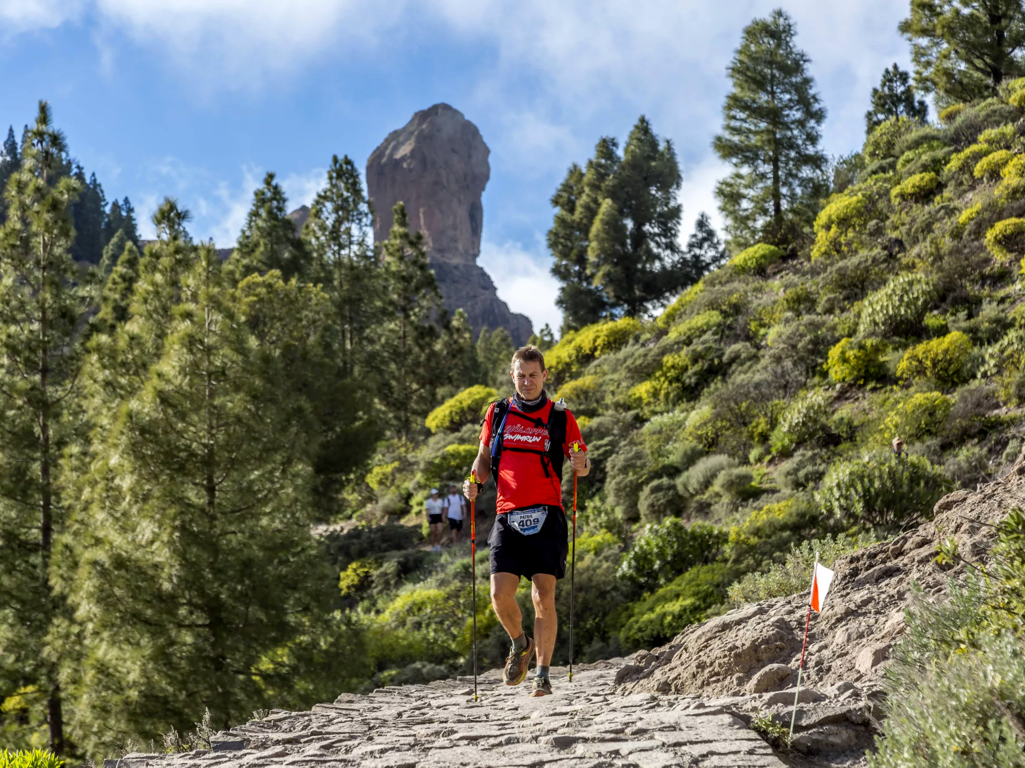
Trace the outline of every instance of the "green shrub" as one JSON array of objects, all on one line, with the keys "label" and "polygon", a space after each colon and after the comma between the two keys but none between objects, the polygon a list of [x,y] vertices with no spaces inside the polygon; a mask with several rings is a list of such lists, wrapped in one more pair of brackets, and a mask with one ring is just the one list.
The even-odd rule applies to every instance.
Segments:
[{"label": "green shrub", "polygon": [[864,195],[848,193],[834,196],[818,215],[814,223],[816,239],[810,255],[813,261],[824,256],[851,252],[858,249],[860,242],[858,236],[869,220],[870,208],[868,199]]},{"label": "green shrub", "polygon": [[592,412],[598,410],[606,395],[597,376],[589,375],[568,381],[558,390],[557,398],[565,399],[568,406],[575,414]]},{"label": "green shrub", "polygon": [[931,518],[933,506],[950,487],[950,483],[940,470],[923,457],[906,454],[900,457],[885,451],[867,454],[863,458],[837,461],[829,470],[816,497],[823,513],[844,525],[857,525],[865,529],[895,532]]},{"label": "green shrub", "polygon": [[382,465],[374,466],[365,477],[365,481],[374,492],[390,488],[394,482],[395,474],[401,463],[397,461]]},{"label": "green shrub", "polygon": [[741,500],[749,497],[758,491],[754,486],[754,475],[751,470],[746,467],[735,467],[721,471],[716,478],[713,487],[719,495],[732,499]]},{"label": "green shrub", "polygon": [[681,493],[692,495],[699,495],[711,487],[721,472],[738,467],[738,462],[731,457],[720,454],[714,454],[702,457],[678,479],[678,487]]},{"label": "green shrub", "polygon": [[921,124],[911,119],[903,116],[886,120],[874,129],[869,135],[865,143],[863,153],[868,164],[896,156],[897,146],[900,141],[909,135],[921,129]]},{"label": "green shrub", "polygon": [[916,202],[921,202],[937,190],[940,185],[938,174],[931,172],[926,172],[913,175],[895,187],[891,191],[891,201],[895,204],[905,201]]},{"label": "green shrub", "polygon": [[955,175],[969,168],[973,169],[981,159],[994,152],[995,148],[986,144],[974,144],[959,152],[953,155],[944,170],[949,175]]},{"label": "green shrub", "polygon": [[638,506],[640,493],[651,478],[652,462],[647,452],[638,446],[627,444],[620,448],[608,461],[607,468],[606,494],[609,502],[618,510],[624,521],[635,521],[639,516]]},{"label": "green shrub", "polygon": [[819,451],[801,450],[795,453],[793,457],[778,468],[776,475],[776,481],[784,491],[796,492],[816,485],[825,476],[828,466],[820,457]]},{"label": "green shrub", "polygon": [[9,751],[5,749],[0,752],[0,768],[61,768],[66,763],[51,752],[38,749],[31,751]]},{"label": "green shrub", "polygon": [[802,394],[793,400],[784,412],[771,436],[770,442],[773,453],[780,454],[789,454],[796,446],[816,440],[827,433],[832,395],[825,390],[813,390]]},{"label": "green shrub", "polygon": [[1000,176],[1006,165],[1011,161],[1014,156],[1011,151],[1005,149],[993,152],[984,157],[974,166],[973,173],[974,177],[978,179],[988,178],[992,179]]},{"label": "green shrub", "polygon": [[454,430],[467,424],[479,421],[482,417],[489,403],[497,399],[498,394],[495,389],[481,385],[476,385],[463,390],[432,411],[427,417],[425,423],[432,433],[436,433],[441,430]]},{"label": "green shrub", "polygon": [[727,561],[744,572],[762,568],[769,563],[781,562],[786,552],[800,541],[812,538],[820,527],[821,514],[808,496],[799,496],[768,504],[750,513],[743,523],[730,528],[728,542]]},{"label": "green shrub", "polygon": [[661,521],[667,517],[678,516],[682,513],[684,506],[684,500],[679,493],[673,480],[666,478],[659,478],[646,485],[640,495],[638,505],[642,520],[649,522],[656,522]]},{"label": "green shrub", "polygon": [[958,218],[958,225],[962,230],[978,217],[978,215],[982,212],[983,204],[980,200],[962,211]]},{"label": "green shrub", "polygon": [[600,323],[588,326],[580,330],[566,333],[554,347],[546,353],[545,358],[547,367],[563,379],[580,369],[585,363],[616,351],[626,346],[642,328],[641,322],[634,318],[625,317],[618,320]]},{"label": "green shrub", "polygon": [[793,543],[783,562],[774,564],[763,572],[753,572],[747,574],[728,588],[729,599],[736,604],[752,603],[801,593],[809,589],[815,560],[827,567],[831,567],[838,558],[876,543],[876,539],[863,533],[853,538],[841,533],[835,539],[830,535],[814,540],[804,540],[799,544]]},{"label": "green shrub", "polygon": [[667,642],[689,625],[703,621],[708,617],[711,610],[726,601],[726,588],[731,579],[731,571],[720,562],[692,568],[658,591],[630,606],[621,621],[623,628],[619,634],[621,646],[627,651],[639,648],[652,648]]},{"label": "green shrub", "polygon": [[467,444],[458,444],[445,447],[440,454],[430,459],[421,471],[417,479],[418,484],[421,489],[440,486],[449,483],[461,484],[462,480],[469,475],[471,466],[479,451],[479,445]]},{"label": "green shrub", "polygon": [[381,563],[373,559],[367,558],[354,561],[340,574],[338,586],[341,598],[358,597],[370,585],[373,575]]},{"label": "green shrub", "polygon": [[938,392],[921,392],[913,395],[893,408],[883,423],[883,435],[888,441],[900,436],[906,443],[928,435],[936,434],[940,431],[950,412],[953,404],[953,399]]},{"label": "green shrub", "polygon": [[784,254],[779,248],[767,244],[759,243],[744,250],[729,260],[728,265],[738,274],[752,274],[764,272],[767,267],[781,260]]},{"label": "green shrub", "polygon": [[887,370],[883,357],[889,349],[885,343],[876,339],[864,339],[856,341],[846,337],[830,349],[825,367],[831,380],[838,383],[851,383],[861,385],[885,377]]},{"label": "green shrub", "polygon": [[945,143],[940,139],[930,139],[909,150],[905,151],[898,160],[896,168],[899,172],[903,172],[921,158],[934,152],[946,148]]},{"label": "green shrub", "polygon": [[978,142],[1003,150],[1007,149],[1011,147],[1016,137],[1015,126],[1007,124],[983,130],[978,137]]},{"label": "green shrub", "polygon": [[868,296],[863,305],[859,325],[859,334],[863,336],[894,337],[912,335],[920,331],[922,322],[933,299],[934,291],[932,283],[925,275],[916,272],[897,276],[889,281],[886,286]]},{"label": "green shrub", "polygon": [[724,319],[720,312],[713,310],[707,310],[673,326],[669,333],[669,338],[689,344],[707,333],[719,329],[724,323]]},{"label": "green shrub", "polygon": [[678,297],[674,301],[656,320],[656,325],[663,330],[668,328],[677,321],[677,320],[697,297],[704,291],[704,282],[699,280],[698,282],[691,286]]},{"label": "green shrub", "polygon": [[624,556],[618,570],[618,576],[642,590],[649,591],[670,582],[680,574],[698,565],[712,562],[717,559],[726,541],[725,533],[712,526],[698,522],[689,527],[677,518],[669,518],[660,523],[647,525]]},{"label": "green shrub", "polygon": [[940,111],[938,117],[941,123],[948,125],[952,123],[963,111],[968,106],[964,103],[960,103],[949,106]]},{"label": "green shrub", "polygon": [[1025,252],[1025,219],[1019,218],[1009,218],[996,223],[987,231],[985,239],[986,246],[995,259],[1004,262],[1016,259]]},{"label": "green shrub", "polygon": [[672,445],[670,451],[669,463],[681,471],[685,471],[691,467],[699,460],[705,456],[705,450],[698,444],[689,440],[683,440]]},{"label": "green shrub", "polygon": [[959,331],[955,331],[940,338],[919,344],[906,352],[897,367],[897,377],[905,381],[921,378],[929,378],[941,386],[952,387],[964,382],[969,376],[969,361],[973,348],[971,342],[965,334]]}]

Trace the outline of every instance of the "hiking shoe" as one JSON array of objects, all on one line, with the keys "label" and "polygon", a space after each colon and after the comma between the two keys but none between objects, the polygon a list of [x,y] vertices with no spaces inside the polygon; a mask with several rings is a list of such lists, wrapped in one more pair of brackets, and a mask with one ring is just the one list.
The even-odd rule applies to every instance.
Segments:
[{"label": "hiking shoe", "polygon": [[552,687],[549,678],[545,677],[535,677],[533,681],[532,688],[531,697],[540,697],[552,694]]},{"label": "hiking shoe", "polygon": [[511,649],[503,672],[503,680],[506,685],[518,685],[523,682],[528,672],[528,668],[531,656],[534,649],[534,644],[531,638],[527,637],[527,647],[521,651],[517,650],[515,646]]}]

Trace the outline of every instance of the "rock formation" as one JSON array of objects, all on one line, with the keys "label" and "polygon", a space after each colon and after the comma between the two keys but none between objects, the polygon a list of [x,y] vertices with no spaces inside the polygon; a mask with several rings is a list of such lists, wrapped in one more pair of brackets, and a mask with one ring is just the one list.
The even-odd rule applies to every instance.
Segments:
[{"label": "rock formation", "polygon": [[462,307],[467,314],[475,335],[482,328],[506,327],[516,344],[525,343],[532,331],[529,318],[512,312],[498,296],[491,278],[476,262],[480,252],[483,217],[481,196],[489,178],[488,148],[476,127],[457,110],[446,104],[438,104],[417,113],[405,126],[391,133],[371,155],[367,164],[367,187],[374,209],[374,238],[378,244],[387,239],[393,222],[392,207],[398,202],[404,202],[413,229],[423,232],[429,247],[429,259],[450,312]]}]

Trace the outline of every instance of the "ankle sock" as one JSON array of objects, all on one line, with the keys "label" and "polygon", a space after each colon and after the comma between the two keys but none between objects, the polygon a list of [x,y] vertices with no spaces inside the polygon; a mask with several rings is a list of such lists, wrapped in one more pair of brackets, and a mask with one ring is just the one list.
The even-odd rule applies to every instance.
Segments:
[{"label": "ankle sock", "polygon": [[549,678],[549,666],[536,666],[536,677],[541,678]]},{"label": "ankle sock", "polygon": [[528,641],[525,632],[521,632],[519,637],[513,639],[513,644],[517,651],[522,651],[528,647]]}]

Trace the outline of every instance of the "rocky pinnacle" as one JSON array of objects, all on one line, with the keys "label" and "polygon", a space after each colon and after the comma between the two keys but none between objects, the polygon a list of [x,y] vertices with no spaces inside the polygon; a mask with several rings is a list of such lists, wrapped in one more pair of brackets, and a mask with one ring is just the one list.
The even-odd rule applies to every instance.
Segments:
[{"label": "rocky pinnacle", "polygon": [[483,227],[481,196],[490,177],[489,150],[476,126],[455,109],[442,103],[416,113],[405,126],[390,133],[369,157],[366,171],[368,191],[374,210],[374,235],[376,244],[386,240],[393,222],[392,207],[401,200],[406,206],[411,228],[423,232],[429,247],[429,259],[450,312],[461,307],[466,312],[475,334],[483,327],[507,329],[516,344],[524,344],[532,331],[528,317],[513,313],[498,296],[492,278],[476,263],[480,252]]}]

